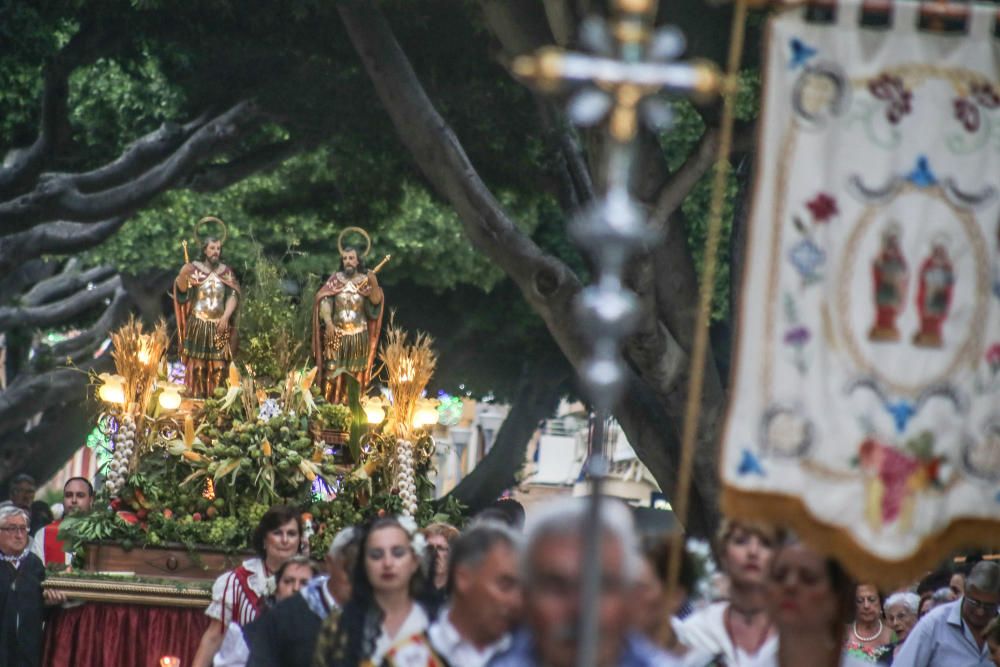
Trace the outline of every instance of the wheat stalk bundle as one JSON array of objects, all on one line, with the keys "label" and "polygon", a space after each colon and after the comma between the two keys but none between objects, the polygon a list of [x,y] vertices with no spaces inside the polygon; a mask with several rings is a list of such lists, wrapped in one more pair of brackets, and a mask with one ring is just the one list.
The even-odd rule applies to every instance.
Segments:
[{"label": "wheat stalk bundle", "polygon": [[431,348],[434,339],[426,333],[418,332],[412,344],[408,342],[409,335],[400,328],[391,324],[380,352],[380,358],[388,374],[388,385],[392,398],[392,425],[398,438],[407,439],[412,437],[414,412],[417,401],[421,396],[433,374],[438,358]]}]

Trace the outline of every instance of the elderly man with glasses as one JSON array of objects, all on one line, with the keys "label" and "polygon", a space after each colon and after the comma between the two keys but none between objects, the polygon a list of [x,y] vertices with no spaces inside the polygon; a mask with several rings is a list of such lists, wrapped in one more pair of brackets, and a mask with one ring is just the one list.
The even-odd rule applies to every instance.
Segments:
[{"label": "elderly man with glasses", "polygon": [[983,633],[988,624],[997,616],[1000,609],[1000,567],[997,563],[984,561],[975,565],[967,577],[964,596],[953,602],[936,607],[920,620],[910,633],[893,662],[894,667],[991,667],[992,663]]},{"label": "elderly man with glasses", "polygon": [[52,603],[64,601],[64,596],[51,591],[43,593],[41,584],[45,577],[45,569],[40,559],[29,551],[29,515],[21,508],[11,505],[0,507],[0,664],[9,667],[35,667],[41,663],[43,601]]}]

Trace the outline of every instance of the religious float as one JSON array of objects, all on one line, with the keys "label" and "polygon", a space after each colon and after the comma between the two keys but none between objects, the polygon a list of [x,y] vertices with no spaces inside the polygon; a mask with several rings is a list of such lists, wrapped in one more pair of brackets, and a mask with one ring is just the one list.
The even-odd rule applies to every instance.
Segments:
[{"label": "religious float", "polygon": [[73,557],[68,570],[51,573],[45,586],[65,592],[71,603],[55,611],[47,627],[45,664],[190,664],[209,619],[202,613],[210,600],[212,580],[247,557],[250,538],[259,519],[274,504],[290,504],[302,510],[310,552],[321,556],[338,530],[379,514],[409,515],[422,525],[434,520],[461,521],[458,503],[419,502],[432,497],[433,485],[427,476],[435,446],[431,431],[438,420],[437,401],[423,397],[437,362],[430,337],[419,333],[414,340],[391,322],[381,337],[383,297],[372,272],[357,270],[365,252],[339,244],[343,265],[316,294],[313,305],[312,364],[289,370],[284,378],[262,377],[239,359],[235,334],[241,291],[231,270],[218,262],[221,239],[203,241],[206,262],[186,262],[175,283],[178,362],[170,362],[171,337],[164,321],[151,329],[132,319],[111,336],[115,372],[95,376],[101,475],[94,512],[63,519],[58,534]]}]

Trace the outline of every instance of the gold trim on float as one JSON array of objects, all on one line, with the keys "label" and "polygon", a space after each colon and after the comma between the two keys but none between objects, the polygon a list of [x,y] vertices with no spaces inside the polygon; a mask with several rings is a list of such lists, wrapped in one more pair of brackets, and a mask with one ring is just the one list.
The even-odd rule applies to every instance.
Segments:
[{"label": "gold trim on float", "polygon": [[98,580],[70,577],[50,576],[42,583],[43,589],[59,591],[72,600],[193,608],[206,608],[211,600],[211,591],[203,587],[182,584],[160,584],[129,581],[116,582],[105,579]]}]

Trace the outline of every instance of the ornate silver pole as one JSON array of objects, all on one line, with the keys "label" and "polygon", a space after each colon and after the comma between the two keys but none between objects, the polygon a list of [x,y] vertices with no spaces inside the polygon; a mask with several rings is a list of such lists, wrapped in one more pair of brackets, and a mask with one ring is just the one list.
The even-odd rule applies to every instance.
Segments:
[{"label": "ornate silver pole", "polygon": [[719,79],[715,66],[705,63],[673,63],[685,48],[683,36],[674,28],[653,29],[657,0],[614,0],[615,15],[610,24],[599,17],[587,19],[582,26],[580,43],[593,53],[573,53],[550,47],[514,60],[513,72],[545,91],[553,91],[574,83],[579,87],[568,102],[568,116],[578,125],[590,127],[606,120],[606,184],[602,196],[570,226],[571,236],[593,260],[596,271],[595,282],[583,289],[576,303],[576,318],[591,347],[579,373],[600,423],[585,467],[592,486],[585,539],[582,591],[579,624],[578,666],[595,667],[598,645],[602,538],[600,520],[603,484],[609,465],[603,446],[603,423],[624,394],[626,371],[621,352],[622,341],[636,326],[637,298],[622,282],[626,261],[645,245],[657,240],[648,228],[643,214],[631,197],[630,187],[640,121],[651,129],[662,130],[669,125],[672,112],[660,93],[707,95],[718,89]]}]

